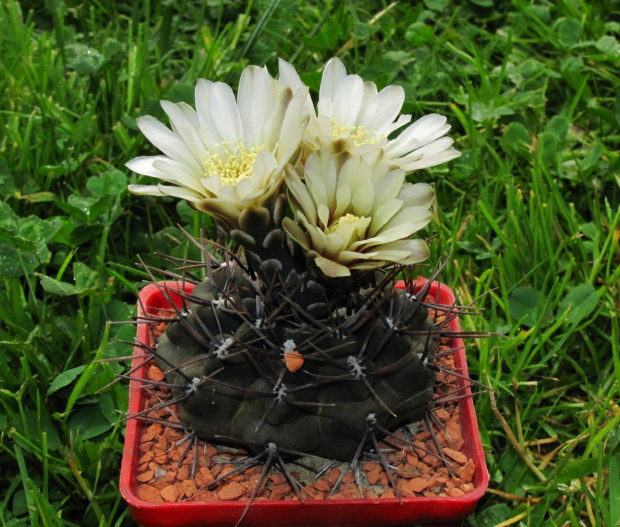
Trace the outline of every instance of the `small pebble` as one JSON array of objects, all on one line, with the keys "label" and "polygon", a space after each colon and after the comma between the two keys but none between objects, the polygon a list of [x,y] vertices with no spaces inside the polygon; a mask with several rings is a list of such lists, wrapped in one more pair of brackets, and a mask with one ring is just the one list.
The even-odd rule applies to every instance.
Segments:
[{"label": "small pebble", "polygon": [[148,380],[149,379],[153,381],[160,382],[164,380],[164,375],[160,368],[154,365],[152,365],[149,369],[147,373]]},{"label": "small pebble", "polygon": [[469,459],[469,462],[457,470],[457,474],[460,479],[467,483],[469,483],[472,481],[475,470],[475,465],[473,461]]},{"label": "small pebble", "polygon": [[176,501],[179,495],[179,490],[173,485],[169,485],[161,490],[161,497],[167,502],[172,502]]},{"label": "small pebble", "polygon": [[279,485],[286,482],[286,478],[284,474],[280,473],[272,473],[269,477],[269,478],[274,485]]},{"label": "small pebble", "polygon": [[366,477],[371,485],[376,485],[377,481],[379,481],[379,475],[380,477],[382,470],[381,465],[377,465],[374,470],[371,471],[366,474]]},{"label": "small pebble", "polygon": [[153,473],[152,469],[141,474],[136,477],[137,480],[144,483],[148,482],[153,478],[154,472]]},{"label": "small pebble", "polygon": [[381,466],[377,463],[373,461],[368,461],[363,463],[363,471],[366,472],[370,472],[376,469],[376,467]]},{"label": "small pebble", "polygon": [[410,490],[414,492],[420,493],[428,487],[431,481],[419,478],[414,478],[410,480],[407,485]]},{"label": "small pebble", "polygon": [[183,488],[184,494],[188,497],[190,497],[196,492],[197,488],[195,482],[192,480],[186,480],[181,483],[182,490]]},{"label": "small pebble", "polygon": [[444,454],[451,458],[458,463],[462,465],[466,463],[467,463],[468,459],[465,455],[458,451],[454,450],[450,448],[444,448],[443,451]]},{"label": "small pebble", "polygon": [[448,496],[455,497],[459,497],[465,495],[465,493],[461,490],[458,488],[449,488],[446,490],[446,494],[448,494]]},{"label": "small pebble", "polygon": [[153,475],[155,479],[156,480],[161,481],[159,480],[164,480],[168,474],[167,470],[160,468],[158,468],[153,471]]},{"label": "small pebble", "polygon": [[291,490],[289,483],[283,483],[278,485],[273,486],[270,490],[270,500],[279,500],[290,494]]},{"label": "small pebble", "polygon": [[153,460],[154,456],[155,458],[153,451],[149,450],[141,456],[138,462],[140,464],[147,463]]},{"label": "small pebble", "polygon": [[241,485],[237,482],[232,482],[222,487],[222,488],[218,493],[219,499],[226,501],[236,500],[242,496],[246,493],[246,489]]},{"label": "small pebble", "polygon": [[178,481],[184,481],[188,479],[190,475],[190,467],[186,465],[180,468],[178,472],[176,477]]},{"label": "small pebble", "polygon": [[140,486],[138,490],[138,494],[141,499],[145,501],[156,502],[164,502],[160,495],[160,491],[153,486],[144,484]]},{"label": "small pebble", "polygon": [[326,482],[331,487],[333,487],[338,480],[341,474],[341,470],[339,468],[333,467],[329,472],[324,478]]},{"label": "small pebble", "polygon": [[443,421],[447,421],[450,417],[450,414],[444,409],[441,408],[434,411],[435,416],[436,416]]}]

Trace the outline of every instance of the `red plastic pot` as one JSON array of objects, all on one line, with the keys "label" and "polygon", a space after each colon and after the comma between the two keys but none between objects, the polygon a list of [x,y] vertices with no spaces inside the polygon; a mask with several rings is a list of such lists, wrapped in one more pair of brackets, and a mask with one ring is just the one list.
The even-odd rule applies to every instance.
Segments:
[{"label": "red plastic pot", "polygon": [[[357,526],[402,525],[415,523],[460,525],[461,521],[471,513],[488,487],[489,475],[479,434],[472,397],[459,400],[464,453],[475,462],[474,491],[461,497],[423,497],[403,498],[401,503],[396,499],[348,499],[321,501],[258,501],[252,504],[243,522],[244,526]],[[234,526],[242,515],[248,501],[226,502],[194,502],[154,503],[141,500],[137,493],[138,484],[136,480],[139,454],[139,440],[145,423],[132,418],[127,425],[120,479],[120,489],[136,522],[146,527]],[[157,314],[160,309],[169,307],[169,303],[156,285],[149,285],[140,292],[139,314]],[[144,408],[144,394],[137,382],[131,381],[129,395],[129,413],[136,414]],[[446,286],[434,281],[428,293],[434,297],[438,294],[439,304],[450,305],[454,303],[454,293]],[[455,355],[455,364],[458,372],[467,377],[468,371],[462,339],[454,338],[452,347],[459,348]],[[148,342],[148,330],[145,323],[138,326],[138,342]],[[132,375],[142,378],[147,374],[143,366]],[[169,290],[179,289],[180,283],[165,282]],[[452,321],[452,330],[460,331],[459,320]],[[132,367],[138,367],[143,359],[135,358]],[[144,354],[140,348],[135,348],[134,355]],[[181,306],[180,297],[173,297],[174,302]],[[184,289],[190,293],[193,286],[186,284]],[[426,282],[420,281],[417,285],[421,287]],[[400,283],[395,287],[404,288],[404,284]],[[460,380],[461,385],[466,386],[466,381]],[[470,393],[469,386],[463,393]]]}]

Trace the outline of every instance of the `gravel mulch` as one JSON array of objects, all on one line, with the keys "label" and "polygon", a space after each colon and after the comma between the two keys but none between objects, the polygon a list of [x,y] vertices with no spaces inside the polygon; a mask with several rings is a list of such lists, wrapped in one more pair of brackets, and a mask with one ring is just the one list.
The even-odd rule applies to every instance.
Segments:
[{"label": "gravel mulch", "polygon": [[[176,405],[154,410],[147,415],[160,421],[153,424],[145,423],[140,440],[140,454],[137,479],[138,495],[142,500],[154,502],[237,500],[246,500],[251,496],[259,480],[262,466],[254,466],[229,477],[213,486],[209,486],[217,477],[235,469],[249,454],[244,450],[200,441],[196,444],[180,426]],[[401,497],[428,496],[461,496],[474,491],[473,477],[476,469],[474,462],[462,452],[463,442],[461,431],[458,400],[436,405],[432,421],[434,438],[423,421],[407,426],[407,434],[413,441],[413,447],[389,438],[379,443],[391,467],[393,481]],[[287,464],[288,471],[300,482],[303,499],[319,499],[396,498],[395,490],[390,484],[388,476],[378,461],[364,460],[359,471],[361,488],[357,484],[351,470],[342,475],[347,463],[335,463],[317,479],[315,475],[323,467],[328,466],[329,460],[307,457]],[[254,500],[299,500],[283,473],[271,470]],[[449,373],[437,372],[435,399],[459,387],[457,378]],[[169,389],[159,386],[144,386],[147,393],[146,408],[154,407],[170,396]],[[163,382],[164,374],[153,362],[147,366],[147,379]],[[450,355],[437,359],[443,369],[453,369],[455,365]],[[165,331],[165,323],[153,326],[155,337]],[[439,352],[447,349],[447,341],[442,343]],[[442,453],[438,454],[436,442],[441,446]],[[396,433],[405,438],[403,430]],[[169,425],[161,424],[161,420],[167,421]]]}]

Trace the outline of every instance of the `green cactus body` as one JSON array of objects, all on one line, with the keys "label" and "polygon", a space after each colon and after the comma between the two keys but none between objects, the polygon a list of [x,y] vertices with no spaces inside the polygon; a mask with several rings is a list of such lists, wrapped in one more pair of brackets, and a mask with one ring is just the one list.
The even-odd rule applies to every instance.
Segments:
[{"label": "green cactus body", "polygon": [[[281,450],[349,461],[361,447],[372,448],[370,439],[366,440],[369,416],[388,431],[423,417],[431,399],[435,373],[428,366],[432,361],[439,338],[433,331],[435,326],[419,299],[404,290],[395,290],[392,283],[381,273],[367,273],[346,291],[326,284],[319,285],[292,270],[286,281],[272,280],[269,284],[245,272],[234,262],[209,272],[210,277],[195,287],[180,318],[170,323],[157,348],[158,364],[166,373],[167,382],[174,386],[173,395],[177,399],[180,416],[201,438],[223,442],[229,440],[259,452],[272,442]],[[312,288],[323,291],[325,302],[311,309],[300,307],[309,303],[303,298]],[[296,351],[304,362],[297,371],[290,371],[284,355]]]}]

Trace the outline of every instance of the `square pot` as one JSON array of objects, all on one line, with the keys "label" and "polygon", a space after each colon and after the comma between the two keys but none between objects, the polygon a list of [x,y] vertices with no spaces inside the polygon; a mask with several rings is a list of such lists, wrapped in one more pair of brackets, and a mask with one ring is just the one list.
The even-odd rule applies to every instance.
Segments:
[{"label": "square pot", "polygon": [[[479,434],[472,397],[465,397],[459,401],[462,436],[465,442],[461,451],[475,462],[474,491],[459,497],[414,497],[402,498],[402,504],[395,498],[317,500],[295,501],[256,501],[250,507],[242,523],[246,526],[365,526],[421,524],[458,524],[474,510],[476,504],[488,487],[489,475]],[[153,503],[138,498],[138,476],[139,441],[146,423],[137,419],[130,419],[127,424],[120,479],[120,489],[136,522],[146,527],[235,526],[244,510],[248,501],[225,502],[217,501],[195,502]],[[142,290],[139,297],[138,314],[157,314],[160,309],[168,308],[170,304],[157,286],[152,284]],[[129,413],[137,414],[144,408],[145,400],[144,392],[135,381],[131,381],[129,391]],[[454,303],[454,293],[446,286],[434,281],[428,294],[439,299],[439,304],[450,305]],[[450,347],[458,348],[454,355],[456,370],[466,377],[468,372],[462,338],[454,338]],[[137,342],[148,342],[148,324],[139,324]],[[177,282],[164,282],[170,292],[183,286]],[[132,375],[143,379],[146,375],[146,367],[142,366]],[[452,330],[460,331],[459,321],[456,317],[451,323]],[[144,359],[135,358],[131,367],[138,367]],[[136,346],[134,356],[145,353]],[[181,297],[173,297],[174,302],[181,306]],[[193,285],[185,284],[185,290],[190,293]],[[464,380],[458,379],[461,386],[469,384]],[[426,281],[421,280],[416,285],[421,288]],[[468,387],[463,390],[464,395],[472,391]],[[404,288],[402,281],[395,287]]]}]

